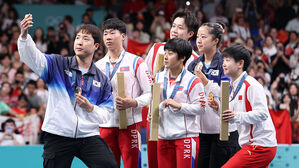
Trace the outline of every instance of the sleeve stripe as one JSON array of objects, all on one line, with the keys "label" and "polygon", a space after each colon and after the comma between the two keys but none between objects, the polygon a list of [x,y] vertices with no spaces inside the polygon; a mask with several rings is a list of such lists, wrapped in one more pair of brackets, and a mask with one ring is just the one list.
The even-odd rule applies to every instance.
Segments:
[{"label": "sleeve stripe", "polygon": [[187,92],[189,95],[190,93],[196,84],[200,83],[200,79],[195,76],[190,80],[190,81],[188,85]]},{"label": "sleeve stripe", "polygon": [[141,57],[137,56],[136,56],[133,63],[133,69],[135,70],[135,74],[136,74],[138,69],[140,65],[143,61],[143,59]]},{"label": "sleeve stripe", "polygon": [[193,76],[189,82],[187,88],[187,94],[189,91],[189,89],[193,81],[196,77],[197,76]]},{"label": "sleeve stripe", "polygon": [[[250,86],[249,82],[245,80],[244,83],[246,87],[245,90],[245,104],[246,112],[252,111],[252,107],[247,97],[247,91]],[[250,136],[252,140],[253,138],[253,124],[250,124]]]},{"label": "sleeve stripe", "polygon": [[138,58],[137,55],[134,59],[133,64],[133,68],[135,71],[136,63]]}]

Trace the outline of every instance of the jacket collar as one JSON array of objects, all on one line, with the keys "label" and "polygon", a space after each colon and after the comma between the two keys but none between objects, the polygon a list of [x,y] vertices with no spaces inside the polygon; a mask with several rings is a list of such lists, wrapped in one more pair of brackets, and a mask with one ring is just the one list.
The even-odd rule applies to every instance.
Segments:
[{"label": "jacket collar", "polygon": [[[71,59],[71,69],[78,71],[80,71],[79,68],[76,57],[77,56],[73,56]],[[97,68],[96,67],[92,61],[90,68],[89,66],[89,69],[87,73],[88,74],[90,74],[95,75],[96,73]]]},{"label": "jacket collar", "polygon": [[[125,54],[124,52],[126,52],[124,49],[123,50],[120,55],[116,63],[120,62],[120,61],[122,58],[123,56],[124,58]],[[105,62],[109,62],[110,64],[110,57],[107,51],[107,53],[104,57],[103,60],[104,58]]]},{"label": "jacket collar", "polygon": [[[181,72],[180,73],[176,78],[175,83],[180,82],[182,74],[183,71],[185,71],[183,70],[188,71],[184,69],[186,68],[183,67]],[[165,71],[164,76],[165,77],[169,80],[170,74],[170,70],[165,68],[164,71]]]},{"label": "jacket collar", "polygon": [[[220,52],[218,51],[217,50],[212,60],[210,67],[207,69],[213,69],[217,68],[217,67],[219,63],[220,60],[221,62],[222,57]],[[205,57],[204,59],[204,54],[202,54],[199,58],[199,62],[203,62],[204,64]]]},{"label": "jacket collar", "polygon": [[234,82],[230,81],[231,86],[233,86],[233,88],[237,88],[238,85],[242,78],[246,72],[245,70]]}]

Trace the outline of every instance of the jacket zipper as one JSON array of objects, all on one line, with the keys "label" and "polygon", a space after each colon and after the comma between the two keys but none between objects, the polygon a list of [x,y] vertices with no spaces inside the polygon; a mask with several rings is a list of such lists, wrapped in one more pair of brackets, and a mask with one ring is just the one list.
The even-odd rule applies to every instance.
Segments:
[{"label": "jacket zipper", "polygon": [[76,113],[77,122],[76,123],[75,136],[74,138],[78,137],[77,136],[78,123],[78,117]]},{"label": "jacket zipper", "polygon": [[188,138],[188,134],[187,123],[185,114],[184,113],[184,118],[185,128],[186,134],[186,138]]}]

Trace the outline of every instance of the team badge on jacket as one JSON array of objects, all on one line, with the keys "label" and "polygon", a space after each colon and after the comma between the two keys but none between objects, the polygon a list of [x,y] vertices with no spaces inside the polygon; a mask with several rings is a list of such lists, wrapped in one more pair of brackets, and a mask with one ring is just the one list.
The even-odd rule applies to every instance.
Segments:
[{"label": "team badge on jacket", "polygon": [[101,82],[100,82],[93,80],[93,85],[96,87],[101,87]]},{"label": "team badge on jacket", "polygon": [[213,70],[211,73],[211,75],[216,76],[220,75],[219,74],[219,70]]},{"label": "team badge on jacket", "polygon": [[178,89],[178,91],[182,91],[183,90],[183,86],[179,86]]},{"label": "team badge on jacket", "polygon": [[124,67],[120,67],[120,72],[129,71],[130,69],[130,67],[128,66]]}]

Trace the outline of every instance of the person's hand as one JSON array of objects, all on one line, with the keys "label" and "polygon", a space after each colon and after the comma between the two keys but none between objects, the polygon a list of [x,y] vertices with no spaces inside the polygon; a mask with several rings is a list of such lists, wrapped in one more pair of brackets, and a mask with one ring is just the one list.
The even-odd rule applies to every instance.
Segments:
[{"label": "person's hand", "polygon": [[77,94],[75,94],[75,99],[78,105],[82,108],[89,112],[92,112],[94,107],[93,106],[89,101],[88,99],[81,95]]},{"label": "person's hand", "polygon": [[204,86],[206,86],[209,80],[208,79],[204,73],[202,71],[202,65],[203,67],[202,63],[198,63],[196,67],[195,65],[194,72],[194,74],[202,80]]},{"label": "person's hand", "polygon": [[214,100],[216,99],[212,100],[209,98],[208,101],[208,105],[217,113],[218,113],[219,107],[219,105],[217,101]]},{"label": "person's hand", "polygon": [[11,131],[5,130],[5,134],[4,132],[5,135],[13,137],[13,132]]},{"label": "person's hand", "polygon": [[132,107],[137,107],[138,103],[137,105],[137,101],[133,99],[128,97],[122,98],[118,96],[116,98],[116,108],[120,110],[124,110]]},{"label": "person's hand", "polygon": [[206,78],[205,74],[203,73],[201,69],[197,68],[194,69],[194,74],[198,77],[202,79],[202,78]]},{"label": "person's hand", "polygon": [[154,83],[156,76],[156,74],[152,75],[151,74],[151,78]]},{"label": "person's hand", "polygon": [[179,103],[172,99],[167,99],[161,104],[165,107],[171,106],[178,109],[181,109],[182,106],[181,103]]},{"label": "person's hand", "polygon": [[234,111],[230,110],[226,110],[223,112],[222,119],[225,121],[229,121],[233,120],[236,114]]},{"label": "person's hand", "polygon": [[157,20],[159,20],[157,16],[155,18],[154,16],[154,21],[152,21],[156,23],[160,21]]},{"label": "person's hand", "polygon": [[277,56],[280,57],[284,54],[284,52],[280,50],[277,51]]},{"label": "person's hand", "polygon": [[65,42],[70,41],[70,36],[69,38],[68,34],[64,34],[64,40]]},{"label": "person's hand", "polygon": [[26,40],[28,32],[28,29],[33,26],[33,21],[32,21],[33,19],[31,14],[26,14],[24,18],[21,22],[20,26],[21,32],[21,38],[24,40]]}]

